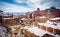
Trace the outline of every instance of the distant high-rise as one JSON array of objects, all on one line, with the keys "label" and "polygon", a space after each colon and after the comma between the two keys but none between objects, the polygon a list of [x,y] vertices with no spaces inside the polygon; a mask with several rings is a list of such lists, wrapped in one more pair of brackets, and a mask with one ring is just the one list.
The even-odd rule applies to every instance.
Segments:
[{"label": "distant high-rise", "polygon": [[3,12],[4,11],[0,10],[0,23],[2,23],[2,16]]}]

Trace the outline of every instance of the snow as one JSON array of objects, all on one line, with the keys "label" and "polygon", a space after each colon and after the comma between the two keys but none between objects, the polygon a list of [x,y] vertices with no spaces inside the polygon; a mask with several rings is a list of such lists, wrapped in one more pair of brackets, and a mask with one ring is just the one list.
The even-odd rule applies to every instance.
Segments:
[{"label": "snow", "polygon": [[20,20],[25,20],[27,18],[23,18]]},{"label": "snow", "polygon": [[[60,21],[59,23],[47,21],[45,24],[46,25],[50,26],[51,28],[58,29],[60,30]],[[56,26],[52,23],[58,24]]]},{"label": "snow", "polygon": [[1,15],[4,16],[11,16],[9,15]]},{"label": "snow", "polygon": [[54,33],[49,33],[51,32],[40,29],[37,27],[32,27],[28,28],[27,26],[23,29],[27,29],[27,31],[28,31],[35,34],[36,36],[40,36],[40,37],[46,34],[52,35],[52,36],[56,37],[60,37],[60,35],[56,34],[55,36]]},{"label": "snow", "polygon": [[[50,28],[59,29],[60,31],[60,22],[56,23],[57,22],[50,22],[49,20],[45,23],[38,23],[39,25],[43,25],[47,27],[52,27]],[[54,23],[58,25],[56,25],[52,24]]]},{"label": "snow", "polygon": [[2,18],[5,19],[16,19],[14,18]]},{"label": "snow", "polygon": [[[37,27],[33,27],[31,28],[27,28],[29,32],[30,31],[32,33],[33,33],[38,36],[43,36],[44,34],[48,34],[52,35],[56,37],[60,37],[60,35],[56,34],[55,36],[54,33],[51,33],[48,31],[43,30]],[[56,23],[58,22],[52,22],[48,20],[47,22],[43,23],[38,23],[38,25],[43,25],[49,27],[56,29],[59,29],[60,31],[60,22]],[[52,20],[56,20],[60,19],[60,18],[55,18]],[[55,24],[57,25],[54,25]]]},{"label": "snow", "polygon": [[55,28],[53,29],[57,29],[57,28],[54,24],[53,26],[53,22],[47,21],[44,25],[48,27]]},{"label": "snow", "polygon": [[47,18],[45,16],[41,16],[43,17],[39,17],[42,18]]},{"label": "snow", "polygon": [[34,28],[29,28],[28,31],[31,31],[29,32],[33,33],[38,36],[44,36],[42,35],[47,34],[47,32],[38,28],[39,27],[32,27]]},{"label": "snow", "polygon": [[23,18],[20,20],[29,20],[27,18]]},{"label": "snow", "polygon": [[50,20],[60,20],[60,17],[56,17],[58,18],[50,18]]},{"label": "snow", "polygon": [[47,33],[54,36],[55,37],[60,37],[60,35],[56,34],[55,36],[54,33],[51,33],[47,31]]},{"label": "snow", "polygon": [[[50,27],[55,29],[59,28],[57,26],[53,25],[53,22],[47,22],[45,23],[38,23],[39,25],[43,25],[47,27]],[[59,25],[59,27],[60,27],[60,26]]]},{"label": "snow", "polygon": [[40,25],[44,25],[44,23],[37,23]]}]

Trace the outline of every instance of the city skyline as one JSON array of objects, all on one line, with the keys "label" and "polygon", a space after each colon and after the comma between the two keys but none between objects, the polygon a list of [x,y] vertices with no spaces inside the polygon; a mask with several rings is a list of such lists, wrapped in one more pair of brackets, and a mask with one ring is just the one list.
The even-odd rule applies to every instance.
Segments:
[{"label": "city skyline", "polygon": [[58,0],[0,0],[0,10],[3,10],[5,12],[30,12],[36,10],[38,8],[40,8],[40,10],[44,10],[51,7],[52,6],[56,7],[56,8],[60,9],[60,0],[56,1]]},{"label": "city skyline", "polygon": [[60,0],[0,0],[0,37],[60,37]]}]

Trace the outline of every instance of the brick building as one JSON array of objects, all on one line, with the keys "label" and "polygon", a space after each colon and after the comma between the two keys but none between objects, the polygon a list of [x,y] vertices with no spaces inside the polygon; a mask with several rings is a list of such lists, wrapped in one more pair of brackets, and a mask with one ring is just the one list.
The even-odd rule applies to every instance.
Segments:
[{"label": "brick building", "polygon": [[56,7],[49,7],[51,8],[44,10],[40,10],[38,7],[37,10],[32,12],[32,19],[36,20],[35,19],[35,17],[40,16],[44,16],[48,18],[51,18],[60,17],[60,10],[55,8]]},{"label": "brick building", "polygon": [[28,12],[27,12],[25,16],[27,18],[32,19],[32,13]]},{"label": "brick building", "polygon": [[13,14],[4,15],[6,14],[2,15],[2,18],[12,18],[13,16]]},{"label": "brick building", "polygon": [[32,14],[32,19],[36,20],[34,19],[36,18],[34,17],[41,16],[40,11],[39,7],[38,9],[37,7],[37,11],[33,11]]},{"label": "brick building", "polygon": [[41,15],[44,16],[52,18],[56,17],[60,17],[60,10],[55,8],[56,7],[50,7],[52,8],[41,11]]},{"label": "brick building", "polygon": [[9,25],[14,25],[19,23],[19,18],[13,17],[13,15],[2,15],[2,24],[6,26]]},{"label": "brick building", "polygon": [[19,22],[18,18],[2,18],[2,21],[3,25],[14,25],[19,24]]}]

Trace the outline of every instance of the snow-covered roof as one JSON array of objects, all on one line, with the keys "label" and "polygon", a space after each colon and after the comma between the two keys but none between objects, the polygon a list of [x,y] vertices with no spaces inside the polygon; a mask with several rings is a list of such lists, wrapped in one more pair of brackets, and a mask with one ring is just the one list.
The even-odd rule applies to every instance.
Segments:
[{"label": "snow-covered roof", "polygon": [[45,16],[41,16],[40,18],[47,18]]},{"label": "snow-covered roof", "polygon": [[26,18],[22,18],[21,20],[34,20],[32,19],[28,18],[30,19]]},{"label": "snow-covered roof", "polygon": [[[38,23],[39,25],[43,25],[49,27],[56,29],[59,29],[60,31],[60,21],[59,23],[47,21],[46,23]],[[53,23],[57,24],[57,25],[56,27]]]},{"label": "snow-covered roof", "polygon": [[46,34],[52,35],[52,36],[56,37],[60,37],[60,35],[56,34],[58,35],[54,35],[54,33],[51,33],[47,31],[37,28],[39,27],[34,27],[28,28],[27,26],[27,31],[28,31],[35,34],[36,36],[40,36],[40,37]]},{"label": "snow-covered roof", "polygon": [[27,18],[23,18],[20,20],[29,20]]},{"label": "snow-covered roof", "polygon": [[60,17],[56,17],[58,18],[50,18],[50,20],[60,20]]},{"label": "snow-covered roof", "polygon": [[16,19],[14,18],[2,18],[5,19]]},{"label": "snow-covered roof", "polygon": [[4,16],[12,16],[10,15],[1,15]]},{"label": "snow-covered roof", "polygon": [[47,34],[47,32],[45,32],[45,31],[40,29],[37,27],[31,27],[33,28],[29,28],[28,31],[31,31],[29,32],[33,33],[38,36],[44,36],[42,35]]}]

